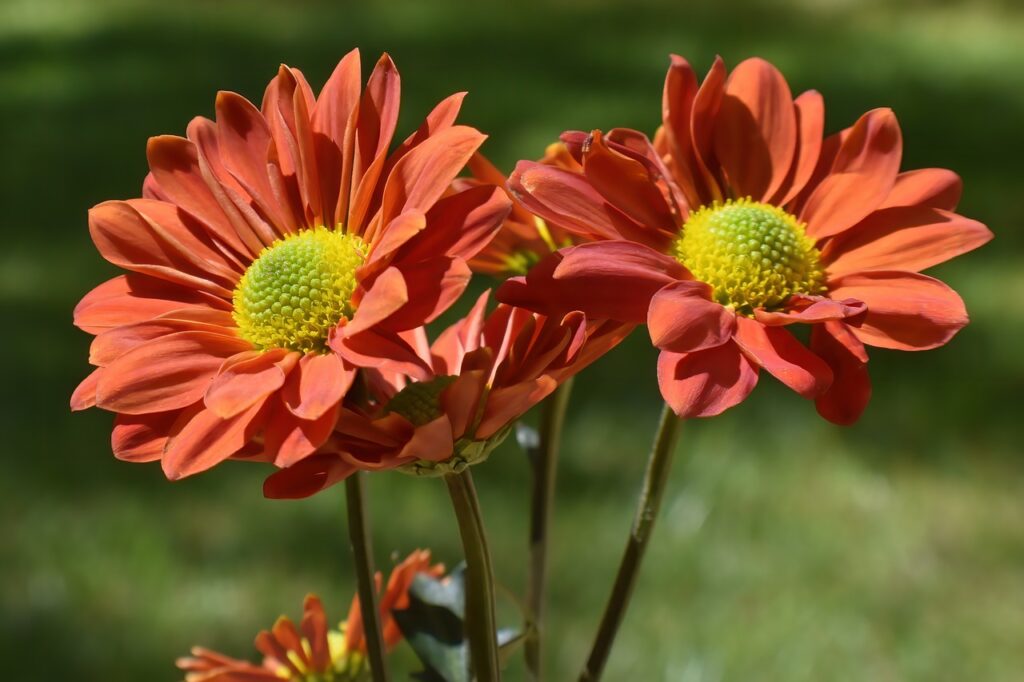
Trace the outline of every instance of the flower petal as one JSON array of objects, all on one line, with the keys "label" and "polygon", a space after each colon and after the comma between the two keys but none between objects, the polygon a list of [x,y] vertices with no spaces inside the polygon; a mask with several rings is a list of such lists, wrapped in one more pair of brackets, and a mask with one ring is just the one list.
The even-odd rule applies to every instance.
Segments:
[{"label": "flower petal", "polygon": [[894,114],[888,109],[877,109],[867,113],[858,120],[841,144],[831,170],[809,197],[801,211],[800,218],[807,223],[807,235],[819,240],[838,234],[856,224],[881,205],[893,188],[902,156],[902,139],[900,129]]},{"label": "flower petal", "polygon": [[286,406],[297,417],[304,420],[316,420],[340,402],[354,381],[355,372],[345,366],[340,357],[333,353],[324,354],[307,354],[300,359],[298,366],[290,373],[282,391],[282,397]]},{"label": "flower petal", "polygon": [[754,309],[754,319],[767,326],[781,326],[796,323],[812,324],[832,320],[851,320],[864,315],[867,306],[861,301],[853,299],[836,300],[820,296],[810,296],[797,294],[791,297],[787,303],[787,309],[783,311],[769,311],[762,309]]},{"label": "flower petal", "polygon": [[396,268],[392,267],[385,270],[374,281],[372,286],[360,302],[356,312],[346,328],[346,334],[355,334],[370,328],[382,322],[404,306],[410,299],[409,289],[401,271]]},{"label": "flower petal", "polygon": [[204,471],[229,458],[244,447],[262,424],[261,416],[264,411],[264,402],[260,401],[243,412],[229,419],[223,419],[209,409],[201,410],[185,423],[176,425],[170,436],[162,461],[163,470],[168,479],[175,480]]},{"label": "flower petal", "polygon": [[991,240],[993,236],[990,230],[981,223],[948,211],[920,206],[904,206],[879,210],[869,216],[858,225],[842,234],[827,246],[823,258],[831,261],[826,268],[833,278],[856,272],[874,270],[895,270],[917,272],[938,264],[979,247]]},{"label": "flower petal", "polygon": [[803,93],[793,102],[798,132],[797,149],[788,176],[777,191],[776,196],[770,203],[783,207],[800,194],[810,179],[818,163],[823,142],[824,122],[824,100],[820,93],[812,90]]},{"label": "flower petal", "polygon": [[494,435],[502,428],[516,420],[554,391],[559,382],[545,374],[533,380],[493,390],[487,397],[485,409],[480,423],[475,432],[474,437],[481,440],[489,438]]},{"label": "flower petal", "polygon": [[832,372],[826,363],[797,340],[788,330],[778,327],[767,327],[755,320],[740,316],[737,320],[736,342],[749,357],[787,386],[806,398],[812,399],[822,394],[831,384],[833,379]]},{"label": "flower petal", "polygon": [[271,499],[299,499],[308,497],[341,481],[356,471],[356,467],[334,455],[316,455],[302,460],[290,467],[277,472],[266,479],[263,488],[264,496]]},{"label": "flower petal", "polygon": [[721,345],[730,339],[736,327],[736,315],[711,299],[711,287],[705,283],[693,281],[678,281],[662,288],[653,296],[647,316],[648,329],[653,345],[660,349],[680,353],[697,351]]},{"label": "flower petal", "polygon": [[959,176],[951,170],[937,168],[928,168],[904,172],[899,174],[891,192],[879,208],[881,209],[899,206],[923,206],[950,211],[955,210],[962,194],[962,182]]},{"label": "flower petal", "polygon": [[251,349],[251,344],[240,339],[206,332],[189,331],[167,335],[143,344],[124,354],[106,367],[97,387],[97,403],[102,409],[131,414],[141,414],[166,411],[186,407],[201,399],[224,359]]},{"label": "flower petal", "polygon": [[96,334],[113,327],[145,321],[163,314],[184,309],[208,310],[215,309],[231,311],[231,303],[225,299],[145,275],[129,274],[119,276],[100,284],[83,297],[74,310],[74,324],[88,333]]},{"label": "flower petal", "polygon": [[834,379],[831,387],[817,398],[816,406],[820,415],[831,422],[842,425],[854,424],[863,412],[871,396],[871,385],[867,367],[867,355],[863,345],[842,322],[827,322],[823,325],[816,325],[811,331],[811,350],[831,367]]},{"label": "flower petal", "polygon": [[677,415],[683,418],[714,416],[742,402],[757,384],[758,368],[748,360],[735,343],[729,342],[720,346],[692,353],[675,353],[662,350],[658,362],[658,380],[662,396]]},{"label": "flower petal", "polygon": [[925,350],[944,345],[969,321],[963,302],[956,292],[940,281],[920,274],[895,271],[878,271],[848,275],[835,281],[831,292],[833,296],[854,298],[866,302],[868,310],[861,324],[852,331],[861,342],[874,346],[903,350]]},{"label": "flower petal", "polygon": [[159,460],[164,452],[169,432],[181,413],[177,411],[141,415],[133,415],[119,414],[115,419],[111,440],[114,456],[120,460],[132,462],[147,462]]},{"label": "flower petal", "polygon": [[757,201],[766,200],[777,191],[789,173],[797,143],[797,126],[792,94],[782,74],[771,63],[759,58],[752,58],[742,62],[729,74],[714,131],[714,146],[716,155],[736,196],[749,196]]},{"label": "flower petal", "polygon": [[271,349],[266,351],[254,350],[239,354],[225,360],[218,373],[205,393],[204,400],[206,407],[222,418],[227,419],[237,415],[276,391],[284,384],[287,372],[298,362],[299,354],[283,349]]},{"label": "flower petal", "polygon": [[639,323],[646,322],[651,298],[663,286],[682,279],[690,279],[689,274],[678,261],[639,244],[623,241],[602,241],[568,248],[548,257],[533,267],[527,276],[508,280],[498,290],[497,298],[501,302],[522,307],[551,316],[558,316],[579,309],[589,317]]},{"label": "flower petal", "polygon": [[319,417],[313,420],[300,419],[283,406],[275,410],[268,418],[264,433],[264,442],[265,452],[272,458],[274,465],[283,468],[288,467],[311,455],[328,440],[337,422],[340,405],[336,404],[322,413]]}]

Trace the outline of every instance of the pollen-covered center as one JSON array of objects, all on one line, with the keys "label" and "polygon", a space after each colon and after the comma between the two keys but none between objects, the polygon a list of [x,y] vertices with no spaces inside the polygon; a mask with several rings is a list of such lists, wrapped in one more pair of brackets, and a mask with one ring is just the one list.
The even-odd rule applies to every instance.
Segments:
[{"label": "pollen-covered center", "polygon": [[673,255],[691,271],[695,278],[712,286],[715,300],[749,316],[755,308],[773,308],[781,305],[792,295],[798,293],[816,295],[824,292],[824,272],[820,262],[820,254],[811,238],[806,235],[804,226],[792,215],[772,205],[743,199],[711,204],[691,213],[673,247]]},{"label": "pollen-covered center", "polygon": [[233,294],[234,319],[239,328],[240,335],[259,349],[284,348],[305,353],[325,351],[328,333],[341,319],[350,317],[354,311],[351,300],[356,287],[355,273],[365,260],[366,246],[359,237],[321,227],[292,234],[266,247],[244,273]]}]

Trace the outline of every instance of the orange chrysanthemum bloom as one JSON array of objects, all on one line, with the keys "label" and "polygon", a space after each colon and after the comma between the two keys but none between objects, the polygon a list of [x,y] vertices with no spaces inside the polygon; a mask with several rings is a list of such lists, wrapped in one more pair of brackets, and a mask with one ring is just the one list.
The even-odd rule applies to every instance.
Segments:
[{"label": "orange chrysanthemum bloom", "polygon": [[[511,211],[493,240],[469,262],[472,271],[501,278],[526,274],[530,268],[546,256],[560,248],[585,240],[565,230],[556,223],[549,223],[529,212],[513,195],[509,194],[512,205]],[[468,167],[473,174],[473,178],[460,178],[455,181],[454,188],[463,189],[483,184],[505,187],[508,179],[485,157],[477,151],[469,161]],[[581,167],[561,141],[549,145],[539,163],[576,171]]]},{"label": "orange chrysanthemum bloom", "polygon": [[[320,598],[310,594],[305,600],[303,618],[298,626],[286,617],[280,617],[271,630],[259,632],[254,646],[265,657],[259,665],[240,660],[200,647],[193,648],[190,657],[179,659],[176,665],[186,672],[185,682],[280,682],[285,679],[300,682],[360,682],[369,679],[369,665],[358,596],[353,599],[348,618],[335,629],[330,629]],[[389,649],[401,641],[402,635],[392,615],[392,611],[401,611],[409,607],[408,589],[417,574],[423,573],[439,579],[445,572],[442,564],[431,565],[429,550],[417,550],[393,569],[379,604],[383,640]],[[377,573],[378,590],[382,576]]]},{"label": "orange chrysanthemum bloom", "polygon": [[263,494],[273,498],[307,497],[343,479],[358,469],[399,469],[412,474],[429,476],[461,471],[464,467],[483,461],[506,436],[512,424],[564,382],[620,342],[635,326],[614,322],[588,322],[580,312],[569,313],[562,318],[547,317],[502,304],[489,315],[484,315],[490,293],[484,293],[468,315],[444,331],[431,346],[423,328],[408,336],[431,373],[421,379],[400,374],[368,373],[367,389],[371,396],[368,403],[344,407],[334,435],[336,453],[316,455],[272,475],[266,482]]},{"label": "orange chrysanthemum bloom", "polygon": [[105,202],[89,211],[92,240],[106,259],[130,272],[96,287],[75,308],[75,324],[95,336],[89,358],[97,368],[74,392],[72,409],[98,407],[118,413],[112,439],[115,456],[132,461],[160,460],[169,478],[197,473],[231,457],[256,457],[284,467],[327,446],[343,399],[360,367],[404,367],[416,355],[401,335],[437,317],[463,292],[471,273],[466,261],[490,240],[511,206],[503,191],[491,185],[452,192],[450,184],[485,138],[475,129],[453,124],[464,96],[456,93],[438,105],[415,134],[389,153],[398,116],[399,76],[389,56],[381,57],[363,90],[358,50],[345,56],[316,98],[300,71],[283,66],[267,89],[260,109],[235,93],[221,92],[216,99],[216,120],[194,118],[185,137],[163,136],[150,139],[147,150],[150,169],[141,199]]},{"label": "orange chrysanthemum bloom", "polygon": [[[919,272],[986,243],[993,236],[984,225],[954,213],[961,189],[959,178],[947,169],[927,169],[899,173],[903,139],[894,114],[886,108],[868,112],[850,128],[823,139],[823,101],[814,90],[793,98],[784,77],[760,58],[744,61],[729,74],[718,59],[701,86],[686,61],[673,56],[664,91],[663,122],[653,145],[639,132],[624,130],[563,135],[582,165],[577,172],[522,161],[508,183],[528,210],[569,230],[603,240],[565,249],[501,288],[499,299],[549,314],[578,309],[595,318],[647,324],[653,344],[661,350],[657,373],[663,397],[681,417],[714,415],[742,401],[755,386],[761,367],[803,396],[815,399],[820,413],[832,422],[851,423],[859,417],[870,396],[865,345],[904,350],[924,350],[943,345],[969,321],[962,301],[950,287]],[[812,325],[809,349],[786,328],[795,323]]]}]

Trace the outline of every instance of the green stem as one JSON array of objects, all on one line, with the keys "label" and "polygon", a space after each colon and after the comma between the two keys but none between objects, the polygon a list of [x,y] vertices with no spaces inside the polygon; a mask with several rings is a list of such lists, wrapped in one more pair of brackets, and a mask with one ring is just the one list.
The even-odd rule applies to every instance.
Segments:
[{"label": "green stem", "polygon": [[634,588],[639,568],[655,522],[667,481],[681,421],[666,403],[663,409],[652,449],[650,454],[632,527],[609,600],[607,604],[587,662],[579,678],[580,682],[596,682],[601,676],[617,632],[623,618]]},{"label": "green stem", "polygon": [[539,441],[536,449],[531,452],[532,483],[530,516],[529,565],[526,602],[530,626],[525,643],[524,650],[528,675],[531,680],[539,681],[543,675],[542,639],[544,626],[547,556],[549,529],[554,499],[558,454],[564,420],[572,388],[572,378],[558,387],[542,404],[539,428]]},{"label": "green stem", "polygon": [[378,609],[377,590],[374,571],[372,547],[367,510],[365,504],[365,473],[356,471],[346,479],[346,495],[349,535],[357,580],[360,608],[368,653],[368,658],[373,682],[387,682],[389,678]]},{"label": "green stem", "polygon": [[459,527],[466,563],[465,631],[469,643],[474,679],[478,682],[498,682],[500,678],[496,625],[493,571],[478,500],[470,471],[468,467],[460,473],[447,474],[445,478]]}]

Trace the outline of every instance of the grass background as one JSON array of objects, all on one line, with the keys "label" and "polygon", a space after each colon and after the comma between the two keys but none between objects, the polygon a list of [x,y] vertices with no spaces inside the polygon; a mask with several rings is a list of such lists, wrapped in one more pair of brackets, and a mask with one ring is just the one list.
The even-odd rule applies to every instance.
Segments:
[{"label": "grass background", "polygon": [[[563,129],[625,125],[652,131],[658,122],[661,85],[669,51],[686,55],[702,72],[719,52],[731,66],[751,54],[773,59],[797,91],[813,87],[825,94],[829,130],[847,125],[869,107],[893,106],[905,130],[905,167],[946,166],[960,171],[967,185],[961,211],[992,226],[996,242],[935,272],[964,294],[974,322],[945,348],[926,354],[873,353],[874,400],[859,425],[843,429],[826,424],[800,399],[766,378],[750,400],[716,420],[687,423],[661,519],[641,582],[606,675],[613,681],[1019,680],[1024,673],[1024,489],[1020,395],[1024,388],[1021,160],[1024,156],[1024,11],[1012,0],[886,3],[879,0],[770,0],[708,4],[563,0],[554,3],[340,2],[57,0],[2,0],[0,11],[0,194],[4,240],[0,255],[3,469],[0,484],[0,655],[9,680],[174,680],[173,659],[198,642],[248,656],[253,634],[283,612],[296,616],[306,591],[322,593],[332,616],[342,617],[354,588],[344,536],[340,488],[303,502],[269,502],[260,497],[261,468],[233,464],[171,486],[155,467],[120,464],[108,452],[109,414],[69,414],[66,400],[86,371],[87,336],[70,327],[71,308],[87,289],[113,274],[89,243],[84,213],[97,201],[137,195],[145,169],[144,140],[155,133],[182,133],[191,115],[212,115],[214,91],[232,88],[257,101],[279,61],[300,67],[319,85],[343,53],[359,45],[368,64],[387,48],[404,76],[401,136],[413,128],[433,103],[455,90],[470,90],[462,119],[493,135],[485,150],[507,169],[517,159],[534,157]],[[554,532],[548,669],[554,680],[572,679],[585,654],[621,549],[658,405],[651,350],[640,332],[580,378],[570,413]],[[370,480],[379,564],[423,545],[451,565],[459,559],[457,537],[442,486],[383,473]],[[526,463],[513,445],[506,445],[476,474],[501,582],[513,593],[522,592],[526,527]],[[517,659],[507,676],[523,676]]]}]

